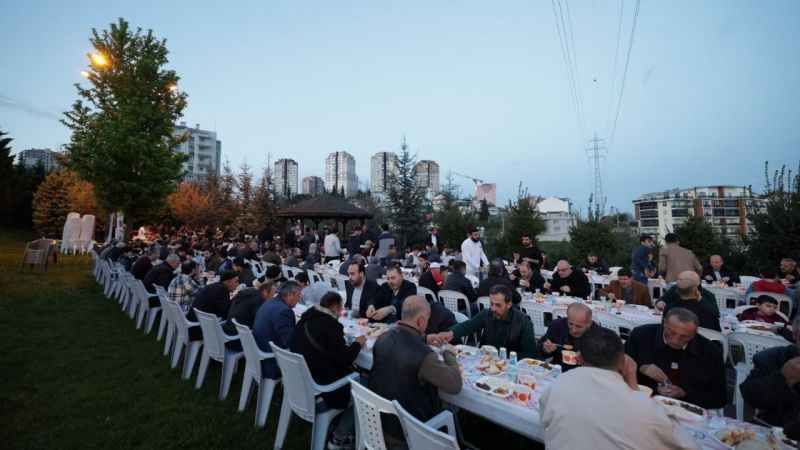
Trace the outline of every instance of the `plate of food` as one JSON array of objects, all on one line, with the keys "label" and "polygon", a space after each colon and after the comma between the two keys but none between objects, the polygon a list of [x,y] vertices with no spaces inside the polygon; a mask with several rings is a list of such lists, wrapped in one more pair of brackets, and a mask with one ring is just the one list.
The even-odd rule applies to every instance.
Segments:
[{"label": "plate of food", "polygon": [[665,408],[668,414],[678,420],[691,421],[703,421],[706,419],[707,413],[705,409],[696,405],[671,398],[657,395],[657,396],[652,397],[657,401]]},{"label": "plate of food", "polygon": [[490,375],[496,375],[505,372],[507,369],[507,361],[500,359],[493,355],[488,354],[483,356],[476,366],[476,369],[481,372]]},{"label": "plate of food", "polygon": [[387,331],[389,327],[385,324],[373,323],[367,326],[365,334],[368,338],[375,339]]},{"label": "plate of food", "polygon": [[477,379],[473,384],[475,388],[482,392],[502,398],[507,398],[514,394],[514,383],[501,378],[489,376],[485,376]]},{"label": "plate of food", "polygon": [[518,367],[527,367],[531,368],[536,367],[540,367],[546,371],[550,371],[554,369],[553,365],[545,361],[540,360],[531,358],[524,358],[518,362]]},{"label": "plate of food", "polygon": [[781,446],[777,439],[772,434],[765,436],[761,435],[751,430],[732,428],[725,428],[717,431],[714,435],[715,438],[732,449],[739,450],[780,450]]},{"label": "plate of food", "polygon": [[454,346],[456,353],[458,357],[469,356],[477,356],[481,350],[475,347],[462,344],[459,344]]},{"label": "plate of food", "polygon": [[498,355],[498,351],[496,347],[489,345],[484,345],[480,347],[480,351],[485,354],[492,355]]}]

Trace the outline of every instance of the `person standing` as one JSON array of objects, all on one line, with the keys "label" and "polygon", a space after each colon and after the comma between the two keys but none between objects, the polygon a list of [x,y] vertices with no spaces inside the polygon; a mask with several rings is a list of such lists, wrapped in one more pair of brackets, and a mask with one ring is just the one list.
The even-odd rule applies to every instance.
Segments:
[{"label": "person standing", "polygon": [[650,278],[655,275],[652,269],[652,255],[654,243],[653,237],[646,234],[640,235],[640,244],[632,253],[632,260],[631,269],[634,279],[647,286],[649,277]]},{"label": "person standing", "polygon": [[337,230],[334,228],[331,232],[326,235],[324,239],[324,247],[325,263],[335,260],[340,260],[341,254],[341,244],[337,234]]},{"label": "person standing", "polygon": [[664,280],[668,283],[674,283],[677,279],[679,274],[686,271],[693,271],[699,274],[702,272],[702,267],[697,258],[691,250],[681,247],[678,235],[674,233],[668,233],[665,237],[666,246],[659,251],[659,256],[658,271],[664,276]]},{"label": "person standing", "polygon": [[513,254],[513,260],[515,264],[519,264],[524,261],[526,261],[537,271],[543,267],[545,263],[545,255],[538,247],[535,242],[531,237],[530,233],[524,233],[521,237],[521,242],[522,246]]},{"label": "person standing", "polygon": [[480,233],[476,227],[471,226],[468,231],[468,237],[461,243],[461,254],[462,260],[466,265],[466,273],[473,276],[479,277],[482,271],[482,267],[488,267],[489,263],[488,259],[484,251],[482,243],[480,240]]}]

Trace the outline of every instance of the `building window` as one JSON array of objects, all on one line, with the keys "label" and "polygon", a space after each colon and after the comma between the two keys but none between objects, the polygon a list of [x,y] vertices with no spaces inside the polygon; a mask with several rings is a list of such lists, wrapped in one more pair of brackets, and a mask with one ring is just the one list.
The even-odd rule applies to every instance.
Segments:
[{"label": "building window", "polygon": [[675,217],[688,217],[689,215],[689,210],[684,208],[685,209],[672,209],[672,216]]},{"label": "building window", "polygon": [[640,226],[643,227],[658,227],[659,223],[658,219],[643,219],[645,220],[640,220]]}]

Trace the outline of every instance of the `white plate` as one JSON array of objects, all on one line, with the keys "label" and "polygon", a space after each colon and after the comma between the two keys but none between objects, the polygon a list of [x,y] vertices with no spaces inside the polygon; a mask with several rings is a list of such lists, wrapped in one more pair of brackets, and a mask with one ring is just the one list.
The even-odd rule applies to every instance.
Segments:
[{"label": "white plate", "polygon": [[[667,410],[668,415],[680,420],[690,421],[694,422],[699,421],[704,421],[707,415],[706,410],[696,405],[671,398],[658,395],[652,397]],[[703,413],[695,413],[686,409],[680,405],[687,405],[693,408],[699,408]]]},{"label": "white plate", "polygon": [[[725,445],[732,449],[739,450],[781,450],[781,444],[775,441],[773,446],[766,437],[759,433],[755,433],[754,437],[741,442],[735,446],[731,446],[723,442],[722,439],[730,432],[735,430],[728,428],[717,431],[713,433],[713,436],[724,445]],[[741,431],[750,431],[748,430],[738,430]]]},{"label": "white plate", "polygon": [[[480,392],[495,396],[501,398],[507,398],[513,395],[514,383],[502,378],[489,376],[484,376],[477,379],[472,385]],[[489,386],[490,390],[487,390],[477,386],[480,383]],[[505,394],[494,392],[499,388],[505,388],[506,392]]]},{"label": "white plate", "polygon": [[477,356],[481,350],[476,347],[460,344],[454,346],[457,351],[459,356]]}]

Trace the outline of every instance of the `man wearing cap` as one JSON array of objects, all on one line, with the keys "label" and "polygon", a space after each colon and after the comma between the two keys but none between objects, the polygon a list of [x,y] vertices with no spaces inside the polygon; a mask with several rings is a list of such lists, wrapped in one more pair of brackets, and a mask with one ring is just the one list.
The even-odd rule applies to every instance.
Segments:
[{"label": "man wearing cap", "polygon": [[462,242],[461,247],[462,260],[466,265],[466,273],[470,275],[477,276],[481,273],[481,267],[488,267],[489,263],[480,240],[480,233],[476,227],[470,226],[467,239]]},{"label": "man wearing cap", "polygon": [[231,295],[239,285],[239,281],[238,274],[233,271],[224,271],[220,277],[220,281],[215,283],[210,284],[199,290],[195,296],[187,316],[190,321],[197,321],[194,308],[207,313],[213,314],[222,319],[226,319],[229,311]]}]

